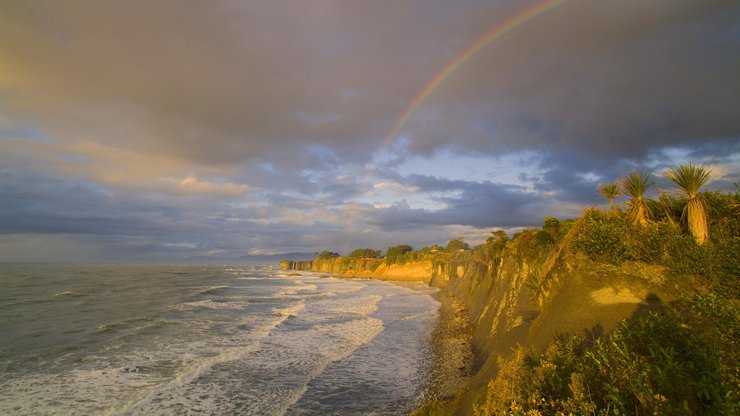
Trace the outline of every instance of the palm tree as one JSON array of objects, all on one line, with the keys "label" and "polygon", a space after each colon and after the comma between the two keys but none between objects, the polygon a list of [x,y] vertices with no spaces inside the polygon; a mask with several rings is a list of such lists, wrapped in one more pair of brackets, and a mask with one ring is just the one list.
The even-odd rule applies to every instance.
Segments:
[{"label": "palm tree", "polygon": [[699,189],[708,181],[711,171],[702,165],[697,166],[692,163],[681,164],[666,171],[664,176],[672,181],[677,185],[679,193],[688,200],[687,204],[683,210],[682,217],[687,219],[689,231],[695,238],[699,244],[703,244],[708,238],[708,229],[706,215],[707,208],[704,200],[699,194]]},{"label": "palm tree", "polygon": [[623,192],[631,197],[627,204],[630,217],[634,223],[644,225],[648,223],[648,218],[650,215],[650,209],[645,200],[644,195],[649,188],[656,182],[649,174],[641,172],[632,172],[627,177],[623,178],[621,183]]},{"label": "palm tree", "polygon": [[618,183],[612,182],[613,183],[601,184],[598,185],[598,190],[603,196],[609,200],[610,208],[611,211],[614,212],[615,208],[613,200],[618,198],[622,196],[622,194]]}]

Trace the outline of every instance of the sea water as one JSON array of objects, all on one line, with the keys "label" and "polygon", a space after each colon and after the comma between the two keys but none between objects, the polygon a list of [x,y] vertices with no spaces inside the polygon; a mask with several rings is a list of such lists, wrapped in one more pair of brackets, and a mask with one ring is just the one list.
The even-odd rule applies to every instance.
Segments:
[{"label": "sea water", "polygon": [[285,415],[385,415],[408,414],[419,402],[432,359],[427,340],[439,306],[422,283],[412,289],[379,281],[344,279],[309,273],[291,274],[270,266],[4,265],[0,266],[0,414],[25,415],[188,415],[192,414]]}]

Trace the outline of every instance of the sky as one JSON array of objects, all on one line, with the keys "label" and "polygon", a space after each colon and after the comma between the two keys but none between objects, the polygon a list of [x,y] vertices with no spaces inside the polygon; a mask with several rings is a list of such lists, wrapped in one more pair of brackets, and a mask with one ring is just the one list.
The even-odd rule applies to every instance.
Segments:
[{"label": "sky", "polygon": [[[505,0],[264,0],[56,1],[0,0],[0,261],[82,261],[133,262],[237,259],[243,256],[331,250],[345,254],[357,247],[380,249],[403,243],[419,248],[461,237],[474,245],[496,228],[511,232],[542,224],[543,217],[575,218],[588,206],[606,206],[595,187],[638,169],[658,176],[668,167],[689,161],[706,164],[713,172],[707,188],[734,192],[740,179],[740,2],[705,0],[541,1]],[[653,192],[672,188],[661,178]],[[491,32],[495,39],[480,43]]]}]

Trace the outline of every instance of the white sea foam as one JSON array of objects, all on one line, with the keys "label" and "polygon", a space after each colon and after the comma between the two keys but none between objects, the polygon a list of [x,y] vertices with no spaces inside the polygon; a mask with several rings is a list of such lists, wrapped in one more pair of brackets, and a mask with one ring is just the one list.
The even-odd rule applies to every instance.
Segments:
[{"label": "white sea foam", "polygon": [[[394,401],[412,394],[421,382],[416,370],[419,366],[418,349],[412,341],[431,306],[414,292],[377,282],[328,278],[314,275],[273,279],[275,269],[267,268],[262,277],[252,268],[233,267],[220,274],[209,268],[199,275],[182,274],[174,277],[176,284],[161,288],[161,283],[151,286],[160,293],[128,311],[119,296],[110,298],[117,304],[104,311],[111,323],[106,325],[96,320],[86,345],[33,359],[35,368],[26,368],[11,362],[3,367],[21,371],[0,373],[0,414],[26,415],[47,414],[142,414],[173,415],[188,414],[293,415],[298,401],[300,406],[321,401],[323,389],[338,387],[336,393],[359,386],[381,386],[394,379],[399,387],[390,394],[381,390],[367,393],[361,389],[353,393],[366,407],[345,414],[396,414],[374,407],[374,403]],[[402,342],[388,337],[389,329],[403,335]],[[350,362],[344,379],[335,370]],[[311,410],[309,414],[338,413],[340,408],[329,408],[328,412]],[[72,302],[52,302],[60,307],[73,307]],[[388,358],[397,353],[407,354],[392,361]],[[394,369],[382,370],[391,361]],[[66,291],[66,285],[51,293]],[[79,288],[69,286],[71,290],[81,293]],[[155,281],[142,277],[142,282]]]},{"label": "white sea foam", "polygon": [[251,303],[244,301],[229,301],[223,302],[215,301],[211,299],[202,300],[193,302],[188,302],[178,306],[178,309],[184,310],[189,309],[205,308],[210,309],[218,309],[222,310],[226,309],[237,310],[244,308]]}]

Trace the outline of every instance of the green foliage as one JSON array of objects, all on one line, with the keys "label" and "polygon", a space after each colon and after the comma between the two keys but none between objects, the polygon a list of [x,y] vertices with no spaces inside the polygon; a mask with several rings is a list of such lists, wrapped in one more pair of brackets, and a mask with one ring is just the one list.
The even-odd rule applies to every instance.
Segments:
[{"label": "green foliage", "polygon": [[453,239],[449,241],[446,247],[446,250],[449,251],[470,250],[470,247],[468,243],[464,242],[463,237],[458,237],[460,238]]},{"label": "green foliage", "polygon": [[585,211],[582,222],[569,247],[585,254],[594,261],[619,265],[625,261],[636,260],[666,267],[673,277],[693,276],[707,288],[723,288],[731,293],[740,294],[738,278],[740,274],[740,228],[740,207],[738,194],[724,194],[717,192],[704,193],[711,214],[709,223],[712,239],[702,245],[691,235],[685,232],[670,218],[680,212],[684,199],[661,197],[662,214],[661,221],[641,225],[632,223],[624,215],[616,213],[607,214],[595,209]]},{"label": "green foliage", "polygon": [[508,235],[502,230],[495,230],[491,232],[492,236],[487,238],[485,243],[483,245],[476,247],[476,251],[485,259],[494,259],[500,257],[501,254],[509,239]]},{"label": "green foliage", "polygon": [[393,246],[388,248],[386,252],[385,261],[388,265],[397,263],[402,264],[405,262],[407,254],[413,252],[413,248],[409,245],[399,245],[397,246]]},{"label": "green foliage", "polygon": [[628,259],[628,247],[626,240],[628,229],[628,225],[623,216],[611,215],[607,215],[596,209],[591,209],[584,212],[584,221],[578,233],[572,241],[571,246],[574,250],[582,252],[595,261],[605,262],[615,264],[619,264]]},{"label": "green foliage", "polygon": [[508,236],[505,231],[501,230],[495,230],[491,232],[492,236],[486,239],[486,244],[493,245],[503,245],[509,240]]},{"label": "green foliage", "polygon": [[543,231],[549,234],[552,238],[553,242],[559,240],[561,236],[561,223],[557,218],[553,217],[546,217],[543,222],[543,228],[542,226]]},{"label": "green foliage", "polygon": [[353,258],[378,258],[382,255],[380,250],[375,250],[367,248],[363,248],[361,249],[357,249],[351,252],[348,257]]},{"label": "green foliage", "polygon": [[702,192],[701,196],[708,206],[708,215],[710,235],[713,240],[718,241],[729,238],[740,237],[740,193],[723,193],[717,191],[713,192]]},{"label": "green foliage", "polygon": [[713,294],[695,295],[692,304],[692,309],[697,315],[706,335],[710,340],[720,359],[720,368],[723,378],[727,380],[730,386],[730,395],[728,399],[736,403],[740,402],[740,308],[735,300]]},{"label": "green foliage", "polygon": [[555,244],[555,240],[551,234],[545,231],[539,231],[535,234],[534,243],[534,247],[537,259],[540,260],[547,254],[548,254]]},{"label": "green foliage", "polygon": [[338,253],[334,252],[327,251],[323,251],[319,253],[316,256],[317,259],[329,259],[341,257]]},{"label": "green foliage", "polygon": [[484,402],[474,407],[474,413],[480,415],[514,414],[521,415],[591,414],[600,415],[635,414],[731,414],[737,410],[737,402],[733,400],[730,384],[721,369],[719,356],[708,346],[689,322],[674,313],[654,314],[626,321],[606,338],[593,340],[577,336],[562,337],[540,354],[521,348],[509,360],[500,360],[498,374],[488,385]]},{"label": "green foliage", "polygon": [[615,182],[611,183],[603,184],[599,184],[597,189],[605,198],[609,200],[610,208],[611,212],[615,210],[615,207],[613,201],[623,195],[620,189],[619,183]]},{"label": "green foliage", "polygon": [[699,244],[703,244],[708,238],[707,213],[706,203],[699,193],[699,190],[709,179],[711,171],[702,165],[697,166],[691,163],[686,164],[681,164],[668,170],[664,176],[676,184],[678,191],[687,201],[682,216],[687,222],[688,228]]},{"label": "green foliage", "polygon": [[676,226],[666,222],[652,223],[640,228],[630,227],[626,242],[628,247],[628,258],[654,264],[664,264],[669,254],[668,243],[682,238],[680,230]]},{"label": "green foliage", "polygon": [[645,194],[650,187],[655,183],[655,179],[646,173],[638,172],[632,172],[621,181],[623,192],[631,198],[627,203],[628,213],[633,223],[642,225],[647,224],[651,215],[651,210],[646,201]]}]

